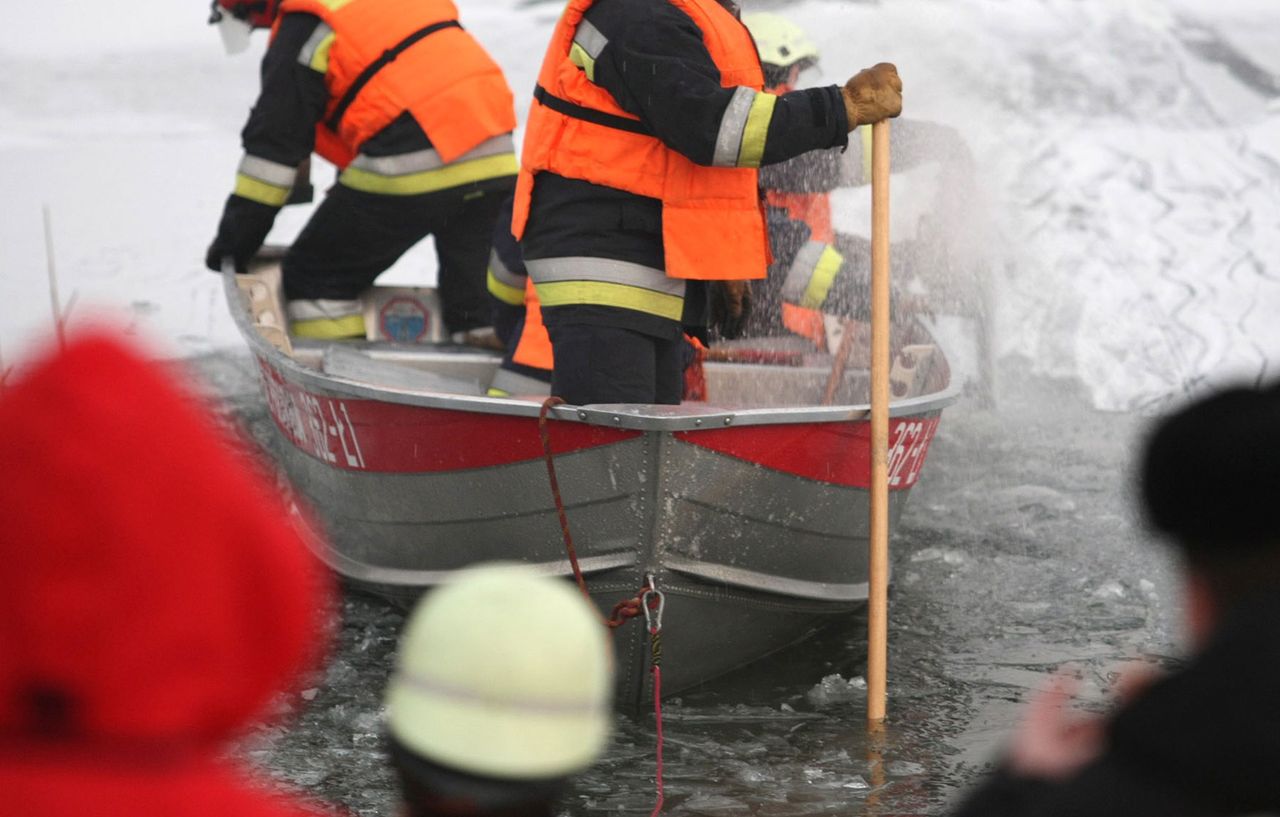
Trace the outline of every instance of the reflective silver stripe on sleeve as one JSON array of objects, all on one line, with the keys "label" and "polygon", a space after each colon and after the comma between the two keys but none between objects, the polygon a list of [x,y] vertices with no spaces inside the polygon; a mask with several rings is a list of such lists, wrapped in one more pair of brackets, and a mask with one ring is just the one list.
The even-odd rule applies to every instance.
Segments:
[{"label": "reflective silver stripe on sleeve", "polygon": [[581,20],[575,32],[568,57],[572,63],[582,69],[588,81],[595,82],[594,69],[597,58],[609,41],[589,21]]},{"label": "reflective silver stripe on sleeve", "polygon": [[[398,176],[438,169],[445,166],[438,152],[433,148],[408,153],[376,157],[360,154],[348,166],[383,176]],[[514,142],[511,134],[503,134],[489,139],[454,160],[451,164],[508,153],[514,153]]]},{"label": "reflective silver stripe on sleeve", "polygon": [[593,60],[598,58],[603,49],[608,43],[608,39],[592,24],[583,18],[579,23],[574,35],[573,41],[581,47]]},{"label": "reflective silver stripe on sleeve", "polygon": [[809,241],[798,251],[787,273],[782,290],[782,299],[788,303],[799,304],[802,300],[814,272],[827,245],[821,242]]},{"label": "reflective silver stripe on sleeve", "polygon": [[754,90],[740,85],[735,91],[722,117],[714,151],[713,165],[720,167],[737,167],[742,140],[756,94]]},{"label": "reflective silver stripe on sleeve", "polygon": [[245,153],[237,169],[238,173],[274,186],[288,188],[292,187],[297,175],[297,168],[251,155]]},{"label": "reflective silver stripe on sleeve", "polygon": [[[325,40],[334,34],[333,30],[328,24],[320,22],[305,43],[299,53],[297,60],[302,65],[319,70],[317,65],[313,64],[319,49],[325,45]],[[324,60],[324,67],[327,68],[327,54]]]},{"label": "reflective silver stripe on sleeve", "polygon": [[664,271],[638,264],[611,259],[590,257],[560,257],[546,259],[526,260],[526,266],[535,283],[539,284],[572,281],[591,281],[624,285],[641,288],[668,295],[683,297],[685,286],[685,280],[668,277]]}]

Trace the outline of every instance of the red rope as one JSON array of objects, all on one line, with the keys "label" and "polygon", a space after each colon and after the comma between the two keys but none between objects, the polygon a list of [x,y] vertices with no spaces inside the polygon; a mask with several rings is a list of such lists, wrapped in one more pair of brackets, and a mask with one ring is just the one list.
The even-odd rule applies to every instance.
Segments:
[{"label": "red rope", "polygon": [[558,483],[550,440],[547,418],[550,408],[563,404],[564,400],[558,397],[553,396],[546,399],[542,404],[539,415],[538,426],[551,488],[569,560],[575,580],[584,597],[591,601],[584,577],[580,567],[570,531],[565,508]]},{"label": "red rope", "polygon": [[[550,441],[547,418],[550,409],[564,403],[563,399],[552,396],[544,401],[539,413],[538,426],[552,493],[554,499],[567,553],[576,583],[588,602],[592,602],[576,554],[554,465],[554,458]],[[651,817],[661,814],[664,802],[663,749],[664,745],[661,703],[661,639],[660,626],[651,626],[649,630],[652,650],[651,669],[654,682],[654,700],[656,723],[656,777],[657,799]],[[646,613],[645,594],[653,592],[653,586],[641,587],[634,596],[618,602],[605,622],[611,631],[637,616]],[[649,611],[659,610],[658,621],[661,621],[659,594],[649,604]]]},{"label": "red rope", "polygon": [[[656,725],[656,787],[657,797],[655,805],[650,817],[654,817],[661,813],[664,803],[664,768],[663,751],[664,747],[663,724],[661,701],[661,666],[655,663],[652,667],[652,673],[654,685],[654,706]],[[656,630],[650,630],[652,636],[656,635]]]},{"label": "red rope", "polygon": [[643,608],[641,599],[646,588],[642,588],[635,596],[618,602],[612,610],[609,618],[606,623],[610,629],[615,629],[643,612]]},{"label": "red rope", "polygon": [[686,334],[685,343],[693,348],[693,359],[685,369],[683,380],[684,386],[683,401],[707,401],[707,387],[703,362],[707,355],[707,348],[695,338]]}]

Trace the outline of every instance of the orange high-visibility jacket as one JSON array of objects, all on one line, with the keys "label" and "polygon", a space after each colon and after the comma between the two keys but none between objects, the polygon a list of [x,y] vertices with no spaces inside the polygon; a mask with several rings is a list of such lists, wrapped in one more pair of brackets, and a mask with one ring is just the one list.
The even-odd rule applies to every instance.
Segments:
[{"label": "orange high-visibility jacket", "polygon": [[451,0],[282,0],[281,15],[296,12],[315,14],[332,30],[330,42],[316,49],[327,54],[328,66],[325,76],[330,98],[324,121],[317,127],[316,152],[343,168],[355,157],[363,143],[407,110],[423,129],[445,164],[490,138],[511,132],[516,124],[512,94],[498,65],[459,24],[457,9]]},{"label": "orange high-visibility jacket", "polygon": [[[523,236],[536,174],[545,171],[661,200],[663,207],[663,240],[666,274],[674,278],[711,280],[764,278],[769,264],[768,240],[758,187],[758,172],[754,166],[699,166],[658,140],[638,118],[622,109],[608,92],[591,82],[579,59],[573,57],[575,32],[594,0],[570,0],[556,27],[539,76],[539,84],[529,116],[516,195],[512,229],[517,238]],[[714,0],[667,0],[687,14],[702,32],[703,40],[720,73],[722,87],[737,87],[760,92],[764,82],[756,48],[745,26]],[[762,132],[752,136],[763,144]]]},{"label": "orange high-visibility jacket", "polygon": [[[771,190],[767,192],[766,199],[770,205],[785,209],[791,218],[806,223],[811,229],[811,240],[826,243],[834,241],[829,193],[782,193]],[[785,302],[781,306],[781,321],[788,330],[809,340],[819,349],[826,349],[826,331],[821,311]]]}]

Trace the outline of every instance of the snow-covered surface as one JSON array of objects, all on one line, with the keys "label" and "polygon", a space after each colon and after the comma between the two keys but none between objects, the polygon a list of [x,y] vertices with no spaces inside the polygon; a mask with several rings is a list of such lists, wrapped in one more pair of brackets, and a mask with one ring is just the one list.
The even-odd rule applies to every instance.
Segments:
[{"label": "snow-covered surface", "polygon": [[[960,127],[976,156],[983,187],[975,194],[994,229],[982,237],[997,297],[997,351],[1028,358],[1034,372],[1082,380],[1099,408],[1120,409],[1145,405],[1230,376],[1273,375],[1280,350],[1280,195],[1280,13],[1271,0],[1038,0],[1034,2],[899,0],[891,4],[804,0],[792,3],[747,3],[748,7],[782,7],[811,32],[824,54],[819,81],[838,81],[872,61],[895,60],[904,76],[910,115]],[[240,343],[223,307],[218,280],[201,266],[240,152],[237,133],[256,92],[256,58],[264,43],[237,58],[223,57],[216,34],[204,25],[204,5],[141,0],[127,6],[50,0],[6,9],[8,36],[0,46],[0,357],[10,363],[49,326],[49,301],[41,209],[50,209],[60,296],[75,303],[71,319],[102,309],[168,339],[178,352],[189,354]],[[541,51],[560,4],[519,0],[460,2],[464,20],[507,70],[523,115]],[[399,264],[388,280],[429,282],[434,274],[429,248],[419,247]],[[306,208],[293,208],[280,218],[271,240],[288,241],[306,218]],[[316,167],[317,186],[327,186],[332,169]]]}]

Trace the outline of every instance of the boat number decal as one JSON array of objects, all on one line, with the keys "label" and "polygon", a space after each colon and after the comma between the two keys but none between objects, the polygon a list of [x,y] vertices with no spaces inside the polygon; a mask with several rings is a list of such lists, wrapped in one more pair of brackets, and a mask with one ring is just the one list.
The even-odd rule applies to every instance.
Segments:
[{"label": "boat number decal", "polygon": [[270,412],[286,435],[300,448],[325,462],[353,469],[362,469],[366,467],[364,455],[346,405],[342,400],[314,395],[286,383],[276,370],[264,363],[262,367],[265,394]]},{"label": "boat number decal", "polygon": [[[866,488],[870,485],[871,464],[870,423],[864,419],[845,422],[816,422],[674,432],[676,439],[773,470],[839,486]],[[890,490],[908,490],[918,479],[941,417],[935,415],[891,418],[888,431],[887,470]]]},{"label": "boat number decal", "polygon": [[938,426],[939,418],[895,421],[890,431],[889,460],[888,473],[890,487],[909,487],[917,481],[930,442]]}]

